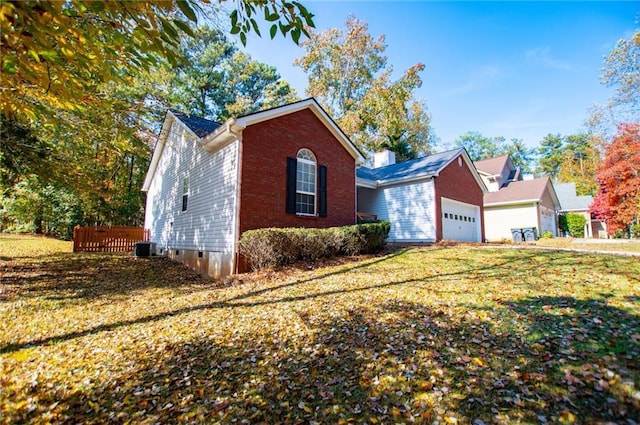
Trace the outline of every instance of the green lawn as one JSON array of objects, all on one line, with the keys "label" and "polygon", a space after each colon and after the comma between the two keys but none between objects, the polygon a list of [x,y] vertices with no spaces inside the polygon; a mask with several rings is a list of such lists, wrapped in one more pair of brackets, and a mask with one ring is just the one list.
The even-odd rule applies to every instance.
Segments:
[{"label": "green lawn", "polygon": [[0,423],[179,423],[488,423],[626,423],[640,418],[640,259],[556,251],[441,246],[398,250],[385,255],[336,261],[317,268],[307,267],[247,275],[232,287],[221,288],[164,259],[135,259],[127,255],[71,254],[69,245],[28,238],[0,237]]}]

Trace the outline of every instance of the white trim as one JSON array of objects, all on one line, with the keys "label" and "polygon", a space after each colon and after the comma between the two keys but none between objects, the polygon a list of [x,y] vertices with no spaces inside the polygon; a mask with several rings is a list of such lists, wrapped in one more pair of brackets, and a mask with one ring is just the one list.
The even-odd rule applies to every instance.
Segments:
[{"label": "white trim", "polygon": [[200,140],[200,137],[195,133],[185,124],[170,110],[168,110],[165,117],[162,127],[158,136],[151,161],[141,190],[144,192],[148,192],[160,159],[166,144],[166,141],[176,121],[179,121],[184,131],[193,136],[196,140]]},{"label": "white trim", "polygon": [[165,119],[157,139],[152,158],[141,190],[148,193],[160,159],[162,155],[166,142],[168,136],[172,126],[176,119],[174,115],[171,111],[168,111],[165,117]]},{"label": "white trim", "polygon": [[454,156],[446,163],[432,173],[426,173],[395,179],[375,180],[371,180],[359,178],[356,177],[356,183],[358,187],[364,187],[374,189],[391,185],[409,183],[417,181],[435,178],[439,176],[440,172],[452,163],[455,159],[462,157],[467,166],[484,194],[489,192],[487,187],[484,183],[473,163],[465,150],[462,148],[460,154]]},{"label": "white trim", "polygon": [[485,202],[484,207],[496,206],[515,205],[536,204],[540,202],[540,199],[526,199],[528,200],[507,201],[497,202],[488,204],[486,203]]},{"label": "white trim", "polygon": [[[318,212],[318,167],[317,158],[314,152],[308,148],[300,148],[296,155],[296,170],[301,169],[297,166],[301,164],[306,164],[313,167],[313,185],[314,191],[312,192],[298,189],[298,183],[299,181],[297,171],[296,174],[296,215],[305,216],[317,216]],[[310,196],[313,196],[313,213],[306,213],[298,212],[298,194]],[[313,159],[313,161],[299,156],[302,152],[308,153]],[[303,179],[302,181],[303,185],[306,183]]]},{"label": "white trim", "polygon": [[366,188],[375,189],[378,187],[376,181],[372,180],[364,179],[356,177],[356,188],[358,187],[362,187]]},{"label": "white trim", "polygon": [[240,226],[241,198],[242,172],[242,158],[243,150],[242,135],[241,133],[237,139],[238,145],[236,152],[236,168],[237,172],[236,185],[236,202],[233,227],[233,233],[232,240],[233,238],[231,257],[231,273],[234,274],[237,270],[237,254],[239,250]]},{"label": "white trim", "polygon": [[440,217],[438,217],[439,223],[441,228],[442,234],[443,239],[445,239],[444,234],[445,221],[444,217],[445,211],[445,204],[449,203],[458,206],[465,208],[473,209],[474,211],[473,221],[470,222],[474,224],[474,236],[476,240],[472,242],[482,242],[482,210],[481,206],[460,201],[449,198],[443,196],[441,199],[441,206]]},{"label": "white trim", "polygon": [[356,164],[364,164],[365,158],[350,140],[331,118],[327,114],[313,98],[310,98],[305,100],[236,118],[231,118],[204,139],[203,147],[208,150],[213,150],[218,145],[238,137],[241,132],[247,127],[264,121],[276,118],[306,109],[310,109],[321,121],[325,126],[350,154],[356,160]]},{"label": "white trim", "polygon": [[245,127],[240,124],[238,124],[235,118],[231,118],[213,132],[208,135],[203,139],[202,146],[205,151],[211,152],[218,149],[223,146],[232,141],[240,138]]}]

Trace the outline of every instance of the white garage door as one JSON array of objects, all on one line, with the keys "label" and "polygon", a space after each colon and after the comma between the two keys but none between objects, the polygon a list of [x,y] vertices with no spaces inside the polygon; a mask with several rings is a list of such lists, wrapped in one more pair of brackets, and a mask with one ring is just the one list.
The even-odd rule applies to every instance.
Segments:
[{"label": "white garage door", "polygon": [[442,197],[442,219],[443,239],[449,240],[475,242],[481,242],[481,233],[480,208],[477,206],[448,199]]},{"label": "white garage door", "polygon": [[547,231],[550,231],[554,237],[558,235],[556,234],[555,215],[555,211],[551,209],[541,206],[540,209],[540,224],[541,228],[540,231],[541,234]]}]

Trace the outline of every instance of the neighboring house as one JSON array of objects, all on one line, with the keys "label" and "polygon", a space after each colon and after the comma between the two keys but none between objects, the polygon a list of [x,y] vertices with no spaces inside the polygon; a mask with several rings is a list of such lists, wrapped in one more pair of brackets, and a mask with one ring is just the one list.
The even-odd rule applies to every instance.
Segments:
[{"label": "neighboring house", "polygon": [[573,181],[568,183],[555,183],[554,187],[560,202],[560,207],[559,214],[574,213],[582,215],[586,220],[584,231],[584,237],[589,238],[607,238],[606,225],[603,221],[592,218],[589,208],[593,201],[593,197],[588,195],[580,196],[576,195],[576,186]]},{"label": "neighboring house", "polygon": [[387,220],[391,223],[389,242],[434,242],[444,239],[462,241],[482,242],[484,238],[483,219],[483,195],[487,190],[465,149],[457,149],[421,158],[395,164],[395,155],[388,150],[376,154],[373,168],[361,167],[357,169],[358,212],[376,215],[378,219]]},{"label": "neighboring house", "polygon": [[326,227],[352,224],[356,222],[356,198],[355,169],[365,158],[313,98],[299,102],[231,119],[222,124],[172,111],[166,115],[143,186],[147,194],[145,228],[150,229],[150,241],[156,244],[156,253],[182,262],[208,276],[221,277],[241,270],[242,262],[238,260],[238,241],[244,231],[266,227]]},{"label": "neighboring house", "polygon": [[510,181],[518,181],[523,179],[520,169],[514,166],[508,154],[497,157],[475,162],[475,166],[479,173],[489,192],[496,192]]},{"label": "neighboring house", "polygon": [[535,228],[538,235],[549,231],[554,236],[558,236],[557,225],[557,212],[560,208],[559,200],[549,177],[523,180],[520,170],[514,166],[508,155],[475,162],[478,172],[487,183],[490,188],[490,192],[484,195],[484,218],[486,240],[495,241],[512,238],[512,229]]}]

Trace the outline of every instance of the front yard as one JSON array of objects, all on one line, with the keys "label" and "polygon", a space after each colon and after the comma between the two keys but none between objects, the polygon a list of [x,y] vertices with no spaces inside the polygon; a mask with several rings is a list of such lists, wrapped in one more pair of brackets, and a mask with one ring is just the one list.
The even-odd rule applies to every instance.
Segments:
[{"label": "front yard", "polygon": [[180,265],[161,259],[135,259],[127,255],[70,254],[70,247],[15,236],[0,238],[0,422],[9,423],[125,423],[460,423],[637,423],[640,413],[640,259],[560,251],[438,246],[398,250],[384,255],[330,263],[315,269],[310,267],[243,276],[233,287],[219,288],[187,271]]}]

